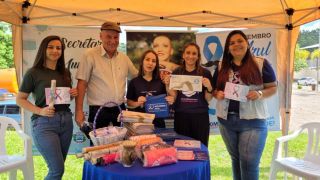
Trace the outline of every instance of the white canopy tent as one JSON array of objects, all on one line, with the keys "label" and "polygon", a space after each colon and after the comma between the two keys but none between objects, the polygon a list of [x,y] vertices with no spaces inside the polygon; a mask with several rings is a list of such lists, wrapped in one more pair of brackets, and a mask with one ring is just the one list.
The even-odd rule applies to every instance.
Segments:
[{"label": "white canopy tent", "polygon": [[22,75],[21,71],[22,57],[22,24],[27,23],[27,24],[75,26],[94,26],[101,25],[105,20],[117,22],[121,25],[132,26],[155,26],[178,27],[202,27],[225,28],[257,28],[268,27],[282,29],[286,29],[286,39],[281,40],[286,48],[281,49],[283,55],[278,61],[277,69],[278,71],[279,85],[280,109],[282,120],[283,133],[287,134],[290,116],[291,98],[291,86],[293,74],[293,62],[294,46],[296,42],[300,25],[313,21],[320,18],[320,0],[261,0],[257,1],[245,0],[201,0],[197,1],[185,0],[159,0],[155,1],[143,0],[106,0],[102,1],[98,0],[38,0],[0,0],[0,20],[13,24],[13,38],[15,62],[19,79]]}]

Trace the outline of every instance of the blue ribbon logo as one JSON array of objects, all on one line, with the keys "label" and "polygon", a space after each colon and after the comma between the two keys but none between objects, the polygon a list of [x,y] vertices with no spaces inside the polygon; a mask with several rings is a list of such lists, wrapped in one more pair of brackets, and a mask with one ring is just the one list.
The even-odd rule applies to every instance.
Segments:
[{"label": "blue ribbon logo", "polygon": [[[213,65],[213,62],[218,61],[219,61],[223,54],[223,48],[219,39],[217,36],[208,36],[205,41],[203,51],[204,57],[206,58],[207,62],[204,66],[209,67]],[[216,46],[215,52],[211,52],[209,45],[213,43],[217,45]]]}]

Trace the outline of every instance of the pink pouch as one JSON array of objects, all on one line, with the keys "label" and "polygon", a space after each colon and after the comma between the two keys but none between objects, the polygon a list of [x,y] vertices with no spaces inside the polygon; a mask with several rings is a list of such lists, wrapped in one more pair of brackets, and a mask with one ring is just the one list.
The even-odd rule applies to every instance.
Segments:
[{"label": "pink pouch", "polygon": [[142,151],[143,155],[143,166],[146,167],[153,167],[160,166],[168,164],[177,163],[178,159],[177,158],[177,151],[175,147],[166,144],[162,144],[158,143],[159,144],[154,144],[143,147]]}]

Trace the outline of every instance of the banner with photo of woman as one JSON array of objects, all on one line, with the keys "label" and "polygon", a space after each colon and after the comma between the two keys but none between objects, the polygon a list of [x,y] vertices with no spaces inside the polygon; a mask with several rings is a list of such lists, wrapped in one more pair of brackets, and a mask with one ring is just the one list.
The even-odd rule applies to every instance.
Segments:
[{"label": "banner with photo of woman", "polygon": [[140,61],[141,56],[145,51],[149,49],[153,49],[158,55],[161,73],[162,74],[166,72],[171,72],[180,65],[182,57],[181,56],[181,52],[184,45],[190,42],[195,42],[195,36],[194,32],[138,32],[130,31],[126,33],[127,39],[127,54],[133,62],[138,69]]},{"label": "banner with photo of woman", "polygon": [[[181,56],[184,45],[190,42],[195,42],[195,36],[194,32],[145,32],[127,31],[126,35],[127,39],[127,54],[137,68],[139,69],[140,60],[143,53],[150,49],[154,50],[158,56],[159,60],[160,72],[160,76],[163,76],[165,74],[169,74],[180,65],[182,58]],[[166,121],[166,127],[173,128],[173,122],[171,118]],[[173,112],[171,109],[170,117],[173,118]]]}]

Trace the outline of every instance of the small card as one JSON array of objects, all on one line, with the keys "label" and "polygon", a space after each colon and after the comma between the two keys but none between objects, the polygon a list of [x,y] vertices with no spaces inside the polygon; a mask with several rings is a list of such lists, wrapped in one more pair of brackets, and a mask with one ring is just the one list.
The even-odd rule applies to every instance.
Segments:
[{"label": "small card", "polygon": [[200,160],[205,161],[209,160],[208,152],[204,151],[194,151],[195,159],[196,160]]},{"label": "small card", "polygon": [[193,91],[201,92],[202,90],[202,76],[198,76],[182,75],[171,75],[170,80],[169,89],[185,91],[190,91],[195,92]]},{"label": "small card", "polygon": [[209,160],[209,157],[207,152],[203,151],[199,151],[185,150],[178,150],[177,152],[177,156],[178,160],[192,160],[205,161]]},{"label": "small card", "polygon": [[247,100],[246,95],[248,94],[249,90],[249,86],[237,84],[232,83],[228,82],[226,82],[225,91],[224,89],[225,98],[234,100],[244,102],[248,101]]},{"label": "small card", "polygon": [[[71,99],[70,98],[70,92],[69,94],[70,88],[68,87],[56,87],[54,101],[55,99],[54,104],[70,104]],[[45,88],[46,104],[47,105],[49,105],[50,97],[51,97],[50,92],[50,88]]]},{"label": "small card", "polygon": [[187,150],[178,150],[177,152],[177,156],[178,160],[193,160],[195,159],[193,151]]},{"label": "small card", "polygon": [[196,148],[200,149],[201,147],[201,142],[197,140],[176,140],[174,141],[174,145],[175,147],[184,148]]}]

